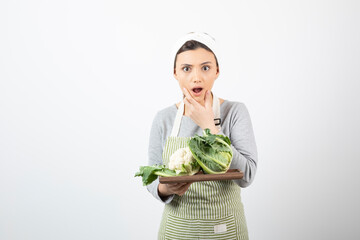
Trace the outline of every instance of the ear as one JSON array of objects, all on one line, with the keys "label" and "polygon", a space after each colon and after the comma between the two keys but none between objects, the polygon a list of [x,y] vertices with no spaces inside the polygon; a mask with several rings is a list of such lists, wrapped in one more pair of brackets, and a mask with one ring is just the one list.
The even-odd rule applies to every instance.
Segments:
[{"label": "ear", "polygon": [[173,73],[174,76],[177,81],[178,79],[176,71],[176,68],[174,68]]},{"label": "ear", "polygon": [[217,67],[216,78],[214,79],[217,79],[220,73],[219,68],[220,67]]}]

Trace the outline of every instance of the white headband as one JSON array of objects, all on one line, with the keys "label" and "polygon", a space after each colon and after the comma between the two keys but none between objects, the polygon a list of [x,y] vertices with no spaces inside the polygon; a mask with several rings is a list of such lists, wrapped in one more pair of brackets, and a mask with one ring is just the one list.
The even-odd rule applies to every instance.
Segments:
[{"label": "white headband", "polygon": [[173,65],[176,55],[176,54],[181,47],[188,41],[193,40],[197,41],[207,46],[214,54],[215,55],[219,65],[219,56],[216,48],[216,44],[215,39],[208,34],[207,33],[199,32],[193,32],[189,33],[180,38],[175,44],[172,51],[172,63]]}]

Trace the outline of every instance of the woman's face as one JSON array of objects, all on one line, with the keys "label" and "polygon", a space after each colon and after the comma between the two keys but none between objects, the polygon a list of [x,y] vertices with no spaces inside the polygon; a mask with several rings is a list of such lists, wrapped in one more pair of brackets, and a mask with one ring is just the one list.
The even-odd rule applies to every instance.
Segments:
[{"label": "woman's face", "polygon": [[198,103],[204,105],[205,94],[207,90],[211,91],[213,85],[219,74],[219,70],[216,64],[216,60],[214,54],[202,48],[199,48],[195,50],[189,50],[181,53],[177,55],[176,66],[174,70],[174,76],[178,81],[181,89],[185,88]]}]

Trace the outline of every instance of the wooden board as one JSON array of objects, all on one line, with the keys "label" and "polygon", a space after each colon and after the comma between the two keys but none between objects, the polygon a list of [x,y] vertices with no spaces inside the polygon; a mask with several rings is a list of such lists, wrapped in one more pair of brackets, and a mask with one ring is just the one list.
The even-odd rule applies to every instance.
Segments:
[{"label": "wooden board", "polygon": [[229,169],[226,173],[222,174],[205,174],[202,172],[200,172],[194,175],[189,176],[185,176],[165,177],[159,177],[160,184],[161,183],[174,183],[193,182],[206,181],[227,180],[239,179],[243,178],[243,172],[242,172],[238,169]]}]

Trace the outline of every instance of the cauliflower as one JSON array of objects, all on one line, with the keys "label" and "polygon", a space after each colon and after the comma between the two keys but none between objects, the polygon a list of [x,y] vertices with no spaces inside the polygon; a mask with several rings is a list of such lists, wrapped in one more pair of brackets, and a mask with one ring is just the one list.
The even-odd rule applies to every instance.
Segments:
[{"label": "cauliflower", "polygon": [[179,175],[192,175],[196,173],[200,170],[200,166],[195,159],[192,154],[189,147],[184,147],[186,148],[181,148],[176,151],[170,156],[169,169],[174,170],[175,170],[176,174]]}]

